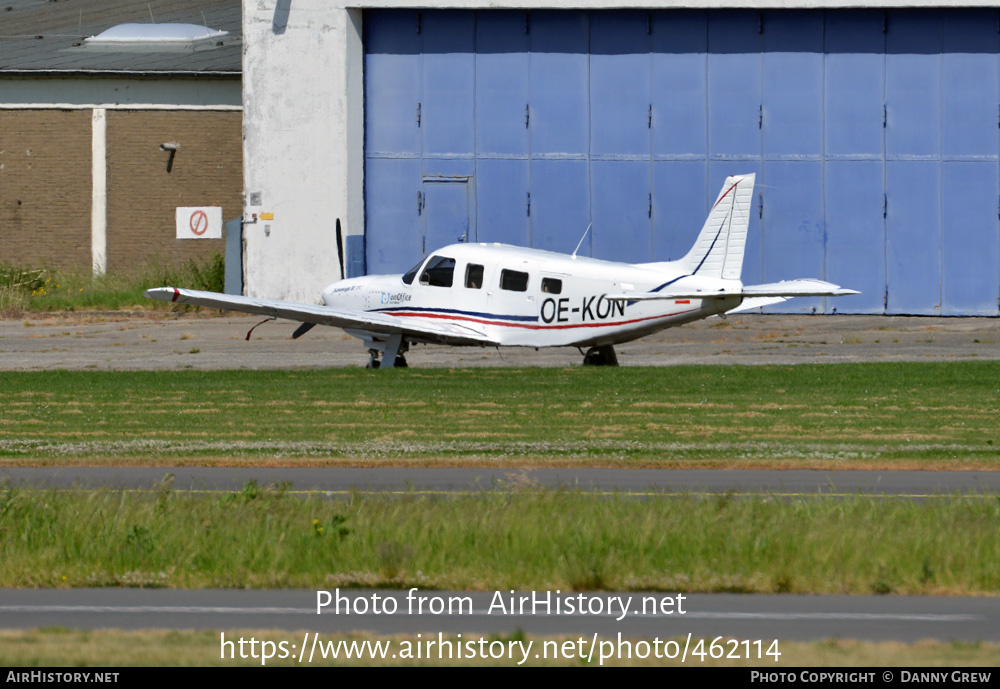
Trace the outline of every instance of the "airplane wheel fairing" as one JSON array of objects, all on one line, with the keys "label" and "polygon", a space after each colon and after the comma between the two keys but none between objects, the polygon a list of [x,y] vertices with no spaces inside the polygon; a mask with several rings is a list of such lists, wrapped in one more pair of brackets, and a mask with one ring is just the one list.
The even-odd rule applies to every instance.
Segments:
[{"label": "airplane wheel fairing", "polygon": [[616,353],[612,345],[598,347],[591,347],[584,356],[583,365],[588,366],[617,366],[619,365]]}]

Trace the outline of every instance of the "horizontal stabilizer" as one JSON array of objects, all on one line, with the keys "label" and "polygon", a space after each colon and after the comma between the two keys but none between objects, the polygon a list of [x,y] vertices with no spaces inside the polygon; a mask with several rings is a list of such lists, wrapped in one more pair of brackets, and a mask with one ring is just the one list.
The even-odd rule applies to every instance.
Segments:
[{"label": "horizontal stabilizer", "polygon": [[743,286],[743,296],[750,297],[759,296],[763,297],[772,296],[791,297],[812,296],[846,296],[861,293],[855,290],[844,288],[831,283],[816,279],[798,279],[764,284]]},{"label": "horizontal stabilizer", "polygon": [[726,314],[732,314],[741,313],[755,309],[787,301],[788,297],[751,297],[744,299],[740,306],[726,312]]},{"label": "horizontal stabilizer", "polygon": [[611,294],[604,297],[608,300],[634,302],[641,301],[687,299],[704,299],[716,297],[741,296],[746,298],[755,297],[779,297],[786,298],[808,296],[845,296],[860,293],[854,290],[843,288],[837,285],[816,279],[798,279],[765,284],[744,286],[737,282],[730,288],[709,285],[699,286],[679,286],[675,288],[666,288],[656,292]]}]

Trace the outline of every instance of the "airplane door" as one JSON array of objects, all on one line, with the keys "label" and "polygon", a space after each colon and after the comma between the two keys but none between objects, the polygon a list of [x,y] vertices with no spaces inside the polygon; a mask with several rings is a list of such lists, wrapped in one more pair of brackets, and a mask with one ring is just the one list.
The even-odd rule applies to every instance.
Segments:
[{"label": "airplane door", "polygon": [[427,256],[444,246],[460,242],[470,241],[470,197],[469,193],[470,177],[425,177],[423,181],[422,215],[423,219],[423,255]]},{"label": "airplane door", "polygon": [[508,260],[502,260],[496,265],[489,287],[488,296],[491,312],[499,315],[526,318],[536,318],[538,310],[539,275],[537,262],[518,258],[512,258]]}]

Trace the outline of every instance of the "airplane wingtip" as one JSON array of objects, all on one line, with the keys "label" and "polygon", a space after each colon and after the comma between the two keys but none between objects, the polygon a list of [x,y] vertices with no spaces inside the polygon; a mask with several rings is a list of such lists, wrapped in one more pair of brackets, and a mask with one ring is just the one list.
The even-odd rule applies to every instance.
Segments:
[{"label": "airplane wingtip", "polygon": [[169,286],[164,286],[162,287],[151,288],[144,291],[144,297],[152,299],[165,301],[174,300],[180,295],[177,289]]}]

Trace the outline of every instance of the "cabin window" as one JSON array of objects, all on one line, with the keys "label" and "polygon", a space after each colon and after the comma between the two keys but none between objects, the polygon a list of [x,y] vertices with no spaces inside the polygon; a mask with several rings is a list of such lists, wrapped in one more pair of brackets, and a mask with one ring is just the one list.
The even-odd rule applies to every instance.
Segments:
[{"label": "cabin window", "polygon": [[465,282],[465,287],[472,289],[481,289],[483,282],[484,270],[484,266],[476,264],[468,264],[466,271]]},{"label": "cabin window", "polygon": [[437,256],[433,256],[428,262],[426,267],[420,277],[420,283],[423,285],[446,287],[451,287],[453,283],[453,275],[456,261],[452,258]]},{"label": "cabin window", "polygon": [[523,292],[527,291],[528,279],[528,273],[504,269],[501,271],[500,284],[501,289],[510,291]]},{"label": "cabin window", "polygon": [[562,286],[562,282],[560,279],[550,278],[543,278],[541,284],[542,293],[561,294]]}]

